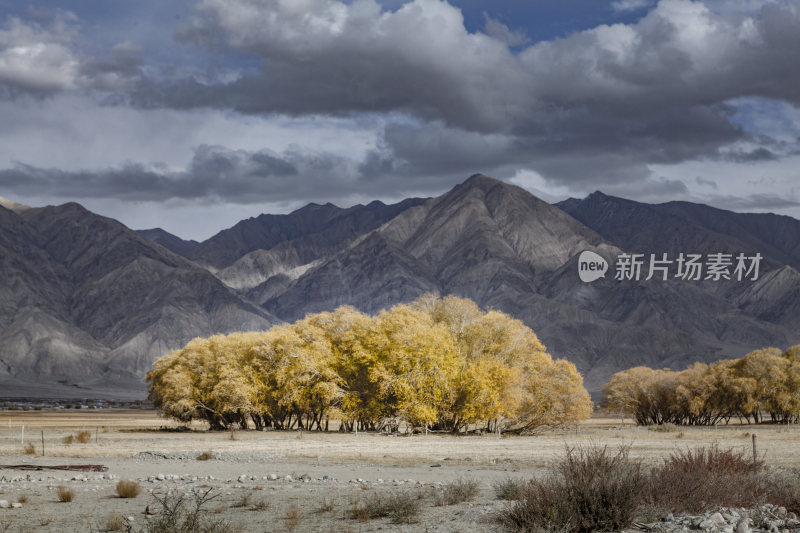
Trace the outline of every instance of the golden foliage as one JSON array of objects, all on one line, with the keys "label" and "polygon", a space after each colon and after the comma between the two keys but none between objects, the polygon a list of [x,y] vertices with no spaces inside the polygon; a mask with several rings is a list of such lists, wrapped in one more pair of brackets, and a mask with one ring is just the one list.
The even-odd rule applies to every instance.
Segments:
[{"label": "golden foliage", "polygon": [[345,306],[332,312],[309,315],[295,323],[276,326],[265,332],[229,334],[197,339],[158,360],[147,376],[151,400],[166,416],[182,421],[205,419],[214,430],[251,422],[257,427],[324,429],[330,416],[340,418],[344,430],[397,429],[400,419],[412,426],[458,432],[481,422],[490,430],[505,428],[527,431],[542,427],[569,424],[589,417],[592,404],[574,364],[553,360],[534,333],[520,321],[498,311],[482,312],[473,301],[451,296],[443,298],[428,293],[411,304],[399,305],[372,317]]},{"label": "golden foliage", "polygon": [[796,422],[800,417],[800,346],[794,346],[783,352],[775,347],[756,350],[739,359],[718,361],[712,364],[697,363],[680,372],[637,367],[614,374],[603,390],[603,406],[633,416],[639,425],[666,423],[708,425],[736,417],[747,422],[761,422],[766,413],[774,423]]}]

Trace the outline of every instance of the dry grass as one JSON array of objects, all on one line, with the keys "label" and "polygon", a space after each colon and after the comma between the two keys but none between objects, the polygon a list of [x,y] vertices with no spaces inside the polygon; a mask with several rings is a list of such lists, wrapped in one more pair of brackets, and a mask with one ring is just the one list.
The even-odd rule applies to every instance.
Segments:
[{"label": "dry grass", "polygon": [[122,480],[117,483],[116,487],[116,491],[117,495],[121,498],[136,498],[140,494],[142,489],[140,484],[138,482],[127,480]]},{"label": "dry grass", "polygon": [[522,479],[510,477],[496,482],[493,486],[497,499],[504,500],[522,500],[526,491],[527,481]]},{"label": "dry grass", "polygon": [[71,445],[74,443],[75,439],[74,435],[70,434],[66,436],[62,438],[62,440],[65,445]]},{"label": "dry grass", "polygon": [[78,443],[85,444],[90,442],[92,436],[91,432],[87,430],[84,430],[79,432],[75,435],[75,439]]},{"label": "dry grass", "polygon": [[24,446],[23,450],[26,455],[35,455],[36,453],[36,448],[34,444],[32,443],[28,443]]},{"label": "dry grass", "polygon": [[333,512],[335,508],[334,504],[332,500],[328,498],[324,498],[320,507],[319,511],[322,513],[328,513]]},{"label": "dry grass", "polygon": [[474,479],[465,478],[456,480],[444,486],[441,492],[434,493],[434,501],[436,506],[454,505],[460,503],[472,500],[476,498],[480,492],[479,483]]},{"label": "dry grass", "polygon": [[295,506],[291,506],[287,512],[285,518],[285,524],[288,531],[293,532],[299,527],[300,523],[300,515],[298,510]]},{"label": "dry grass", "polygon": [[418,522],[424,494],[410,491],[396,491],[394,492],[379,492],[355,502],[350,510],[351,518],[364,522],[370,519],[381,518],[389,518],[394,524],[410,524]]},{"label": "dry grass", "polygon": [[57,486],[57,495],[59,502],[65,503],[69,503],[73,501],[75,497],[75,492],[71,489],[67,487],[63,486]]},{"label": "dry grass", "polygon": [[196,460],[201,461],[205,461],[210,460],[214,458],[214,456],[213,452],[209,451],[204,451],[196,457]]},{"label": "dry grass", "polygon": [[108,517],[104,526],[106,532],[118,532],[127,530],[128,523],[122,515],[118,513],[114,513]]},{"label": "dry grass", "polygon": [[28,495],[22,494],[23,495],[19,495],[16,500],[18,503],[25,504],[29,502],[29,498]]},{"label": "dry grass", "polygon": [[[565,442],[572,446],[587,446],[593,443],[606,444],[631,443],[630,457],[643,460],[645,466],[656,466],[679,445],[683,448],[707,447],[717,441],[722,449],[750,444],[743,439],[744,432],[757,433],[759,450],[766,452],[770,465],[783,468],[800,468],[800,426],[779,427],[767,425],[751,426],[733,424],[719,427],[680,427],[678,432],[658,432],[635,426],[627,419],[622,423],[619,418],[593,418],[570,430],[556,430],[533,437],[516,436],[500,439],[490,436],[411,435],[397,438],[361,434],[304,432],[303,440],[296,439],[296,432],[284,431],[259,432],[247,430],[237,431],[237,441],[230,441],[227,434],[202,432],[203,424],[191,424],[192,432],[156,431],[160,427],[177,427],[178,423],[160,418],[155,411],[139,410],[122,411],[97,409],[60,411],[8,411],[3,413],[4,427],[8,422],[16,431],[0,432],[0,455],[20,454],[19,430],[23,424],[32,431],[45,430],[45,438],[62,438],[85,427],[109,427],[101,446],[48,446],[47,456],[78,458],[128,457],[144,450],[158,449],[168,453],[190,454],[193,458],[213,447],[215,455],[242,452],[272,454],[277,448],[290,461],[321,456],[338,464],[347,463],[397,467],[415,467],[440,461],[443,456],[450,457],[448,464],[496,467],[500,460],[513,462],[514,467],[527,470],[543,470],[562,456]],[[681,431],[685,437],[676,440]]]}]

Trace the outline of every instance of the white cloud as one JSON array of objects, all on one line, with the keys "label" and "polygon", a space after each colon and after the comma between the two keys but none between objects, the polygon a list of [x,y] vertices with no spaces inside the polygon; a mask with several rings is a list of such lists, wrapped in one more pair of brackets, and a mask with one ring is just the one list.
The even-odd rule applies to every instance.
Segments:
[{"label": "white cloud", "polygon": [[71,24],[75,18],[68,14],[59,14],[49,27],[43,27],[37,24],[23,22],[20,18],[9,17],[0,32],[0,85],[6,85],[16,89],[41,91],[60,90],[75,88],[79,75],[79,61],[72,48],[75,35]]}]

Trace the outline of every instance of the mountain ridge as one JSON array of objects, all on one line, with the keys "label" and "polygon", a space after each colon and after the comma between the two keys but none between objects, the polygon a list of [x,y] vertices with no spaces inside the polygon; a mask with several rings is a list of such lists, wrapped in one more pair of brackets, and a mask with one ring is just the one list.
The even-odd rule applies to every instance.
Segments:
[{"label": "mountain ridge", "polygon": [[[377,201],[344,209],[331,204],[309,204],[287,215],[263,215],[242,221],[203,242],[186,241],[159,228],[134,232],[119,222],[94,214],[76,203],[13,211],[0,206],[0,297],[0,382],[55,390],[107,391],[113,382],[124,395],[143,390],[142,376],[155,358],[198,335],[266,327],[345,304],[372,313],[431,291],[470,298],[483,307],[505,311],[531,327],[554,355],[576,362],[590,390],[596,392],[612,372],[634,365],[683,367],[694,362],[738,356],[763,346],[800,343],[800,274],[796,265],[800,252],[793,239],[800,234],[800,220],[768,214],[754,216],[679,202],[646,204],[596,193],[551,205],[515,185],[477,174],[436,198],[413,198],[389,205]],[[590,284],[577,279],[578,255],[589,249],[612,261],[620,252],[760,252],[765,256],[760,279],[753,282],[617,281],[612,272]]]}]

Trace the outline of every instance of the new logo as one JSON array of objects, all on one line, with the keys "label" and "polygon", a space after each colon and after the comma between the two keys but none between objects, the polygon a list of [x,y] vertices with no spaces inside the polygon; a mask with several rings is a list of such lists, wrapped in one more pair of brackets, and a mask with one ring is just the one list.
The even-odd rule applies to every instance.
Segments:
[{"label": "new logo", "polygon": [[608,269],[608,263],[603,257],[592,251],[584,251],[580,254],[578,262],[579,276],[581,281],[589,283],[605,276],[605,274]]}]

